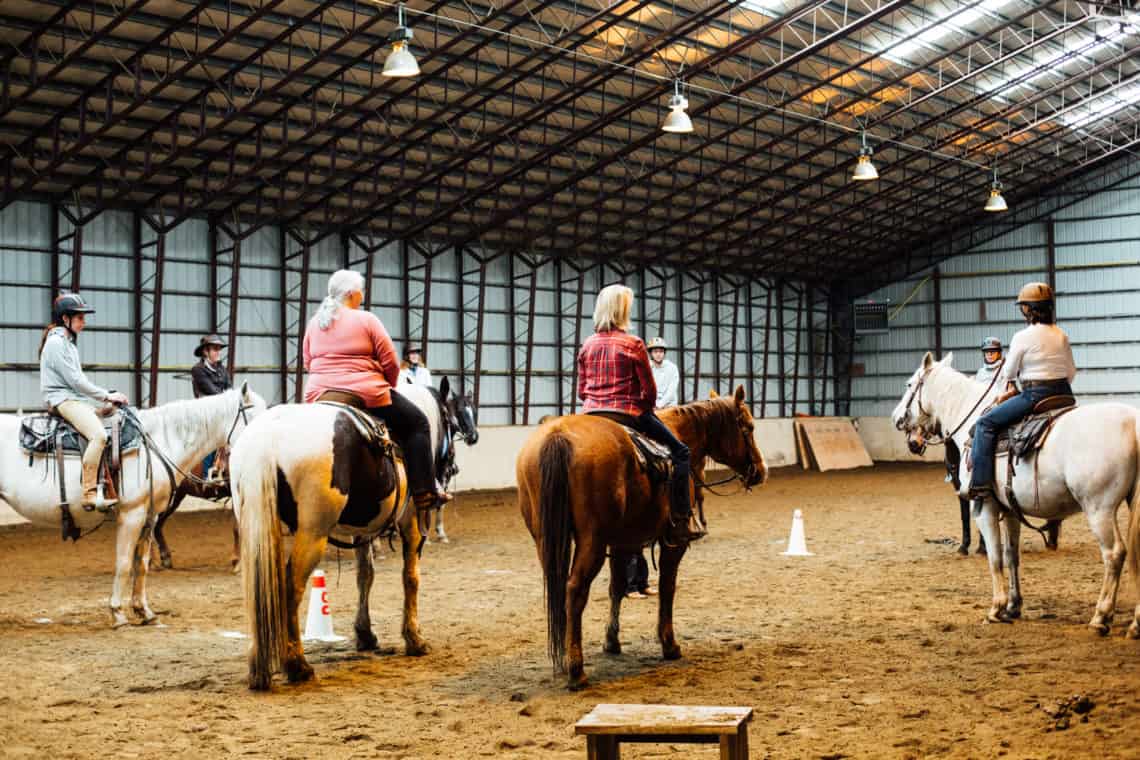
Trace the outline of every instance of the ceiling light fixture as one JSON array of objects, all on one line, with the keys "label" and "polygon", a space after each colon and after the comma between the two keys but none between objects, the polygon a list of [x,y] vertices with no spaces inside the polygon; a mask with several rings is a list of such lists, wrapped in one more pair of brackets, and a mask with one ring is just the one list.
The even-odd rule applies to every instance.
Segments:
[{"label": "ceiling light fixture", "polygon": [[400,3],[397,7],[398,13],[398,26],[389,34],[389,40],[392,45],[392,49],[385,61],[382,74],[387,77],[413,77],[420,74],[419,66],[408,46],[413,37],[413,31],[405,25],[404,10],[404,5]]},{"label": "ceiling light fixture", "polygon": [[879,175],[870,158],[873,153],[873,151],[867,143],[866,134],[866,130],[861,130],[861,146],[859,152],[857,164],[854,168],[851,179],[855,181],[869,181],[878,179]]},{"label": "ceiling light fixture", "polygon": [[689,102],[681,93],[681,82],[678,78],[675,82],[675,91],[669,102],[670,112],[664,121],[661,128],[666,132],[683,134],[694,132],[692,121],[686,112]]},{"label": "ceiling light fixture", "polygon": [[999,181],[996,166],[993,170],[993,177],[990,189],[990,193],[983,209],[988,212],[1004,212],[1008,210],[1008,206],[1001,192],[1004,185]]}]

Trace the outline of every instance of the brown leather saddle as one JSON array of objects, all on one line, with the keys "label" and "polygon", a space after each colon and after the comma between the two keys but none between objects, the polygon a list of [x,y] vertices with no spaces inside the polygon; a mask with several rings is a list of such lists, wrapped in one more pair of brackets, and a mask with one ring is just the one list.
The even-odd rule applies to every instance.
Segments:
[{"label": "brown leather saddle", "polygon": [[[1043,446],[1057,420],[1061,417],[1077,408],[1076,398],[1071,395],[1058,395],[1043,399],[1037,404],[1029,415],[999,434],[995,446],[995,456],[1012,455],[1016,461],[1025,459]],[[971,455],[972,453],[973,433],[965,444]],[[972,455],[968,462],[968,468],[972,470]]]},{"label": "brown leather saddle", "polygon": [[620,424],[629,436],[634,447],[636,460],[640,469],[646,474],[653,486],[666,484],[671,481],[674,469],[669,450],[662,444],[649,438],[631,426],[631,417],[618,412],[602,411],[593,411],[586,413],[590,416],[603,417]]}]

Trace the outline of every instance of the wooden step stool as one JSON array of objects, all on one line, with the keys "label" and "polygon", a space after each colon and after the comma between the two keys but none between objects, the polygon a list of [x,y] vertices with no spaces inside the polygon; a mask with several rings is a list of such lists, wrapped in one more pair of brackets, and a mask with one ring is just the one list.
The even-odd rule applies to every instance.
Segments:
[{"label": "wooden step stool", "polygon": [[720,743],[720,756],[722,760],[746,760],[748,756],[747,724],[753,716],[752,708],[732,707],[621,704],[599,704],[575,725],[576,734],[587,736],[587,760],[619,760],[621,742],[652,743]]}]

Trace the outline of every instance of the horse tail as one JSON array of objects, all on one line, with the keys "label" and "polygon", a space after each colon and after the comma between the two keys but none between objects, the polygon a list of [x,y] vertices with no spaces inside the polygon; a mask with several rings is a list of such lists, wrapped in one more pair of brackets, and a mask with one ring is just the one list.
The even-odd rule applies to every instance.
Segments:
[{"label": "horse tail", "polygon": [[539,511],[542,558],[548,626],[548,651],[557,672],[565,672],[565,637],[567,625],[566,600],[571,557],[571,544],[573,529],[569,483],[569,469],[572,450],[570,442],[561,432],[553,432],[542,445],[539,454],[540,485],[539,496]]},{"label": "horse tail", "polygon": [[1140,587],[1140,415],[1136,415],[1134,419],[1136,439],[1136,457],[1134,461],[1134,480],[1129,500],[1130,511],[1126,549],[1126,553],[1131,573],[1136,583]]},{"label": "horse tail", "polygon": [[273,672],[280,667],[287,645],[286,599],[287,587],[285,561],[281,535],[276,516],[278,467],[269,439],[248,440],[244,436],[240,444],[251,445],[254,455],[244,457],[248,466],[234,468],[234,505],[240,516],[241,563],[246,610],[251,630],[251,642],[249,650],[249,688],[257,690],[270,689]]}]

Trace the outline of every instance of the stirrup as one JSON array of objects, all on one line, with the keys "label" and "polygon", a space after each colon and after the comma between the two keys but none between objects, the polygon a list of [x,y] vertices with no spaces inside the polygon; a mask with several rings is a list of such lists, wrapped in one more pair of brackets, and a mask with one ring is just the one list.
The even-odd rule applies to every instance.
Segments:
[{"label": "stirrup", "polygon": [[107,513],[117,504],[117,499],[106,499],[104,495],[104,485],[100,483],[97,487],[96,495],[94,499],[89,501],[85,495],[82,505],[84,510],[89,512],[96,511]]}]

